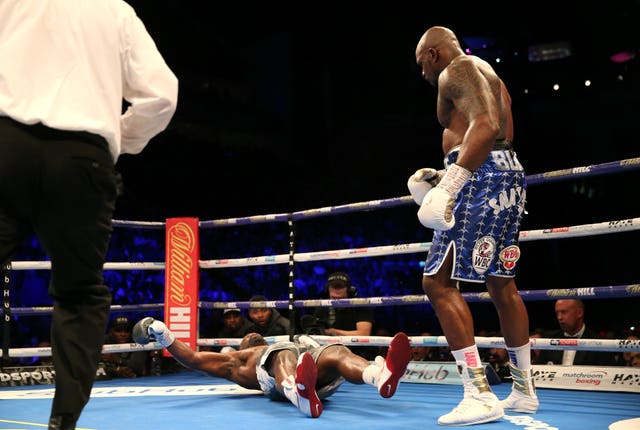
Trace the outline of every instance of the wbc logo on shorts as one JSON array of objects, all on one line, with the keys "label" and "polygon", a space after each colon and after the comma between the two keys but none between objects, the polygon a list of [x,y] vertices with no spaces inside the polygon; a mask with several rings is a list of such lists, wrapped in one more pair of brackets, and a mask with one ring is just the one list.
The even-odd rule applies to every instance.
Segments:
[{"label": "wbc logo on shorts", "polygon": [[512,245],[505,248],[500,252],[499,257],[503,265],[506,270],[512,270],[515,266],[516,262],[520,259],[520,251],[519,247],[515,245]]},{"label": "wbc logo on shorts", "polygon": [[484,274],[489,267],[493,259],[495,253],[496,245],[495,241],[492,237],[484,236],[475,242],[472,254],[473,268],[479,274]]}]

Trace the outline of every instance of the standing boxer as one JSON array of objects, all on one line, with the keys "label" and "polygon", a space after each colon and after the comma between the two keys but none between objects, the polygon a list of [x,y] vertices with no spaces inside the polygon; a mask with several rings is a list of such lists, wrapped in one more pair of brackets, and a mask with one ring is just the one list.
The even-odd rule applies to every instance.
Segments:
[{"label": "standing boxer", "polygon": [[[438,90],[437,116],[444,129],[442,140],[446,171],[439,171],[429,168],[421,169],[409,178],[408,187],[414,199],[419,205],[418,218],[425,227],[434,229],[434,236],[424,269],[423,288],[435,310],[462,376],[464,387],[464,398],[454,410],[438,419],[440,425],[469,425],[493,421],[502,417],[505,410],[532,413],[538,409],[538,401],[530,374],[531,369],[528,315],[514,281],[520,250],[518,246],[519,230],[526,197],[525,173],[513,150],[513,124],[510,96],[503,82],[488,63],[477,57],[464,53],[455,34],[449,29],[437,26],[426,30],[416,48],[416,62],[421,67],[423,77]],[[490,389],[475,342],[472,314],[458,288],[458,281],[485,282],[497,311],[510,358],[510,367],[513,378],[512,393],[501,403]]]}]

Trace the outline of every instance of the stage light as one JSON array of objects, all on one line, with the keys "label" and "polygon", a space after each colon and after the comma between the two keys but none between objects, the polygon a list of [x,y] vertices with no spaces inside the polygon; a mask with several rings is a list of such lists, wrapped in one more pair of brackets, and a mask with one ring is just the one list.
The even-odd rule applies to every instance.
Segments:
[{"label": "stage light", "polygon": [[553,43],[536,45],[529,45],[528,58],[530,62],[540,62],[565,58],[569,57],[572,53],[570,45],[568,42],[557,42]]}]

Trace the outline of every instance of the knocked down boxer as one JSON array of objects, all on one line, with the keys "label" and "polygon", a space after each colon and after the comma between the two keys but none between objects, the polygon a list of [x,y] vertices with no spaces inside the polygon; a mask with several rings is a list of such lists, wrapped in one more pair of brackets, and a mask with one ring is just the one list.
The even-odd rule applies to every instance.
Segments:
[{"label": "knocked down boxer", "polygon": [[376,387],[382,397],[388,398],[393,396],[411,358],[410,342],[406,334],[401,332],[396,334],[391,341],[386,359],[378,356],[373,364],[341,344],[320,345],[309,336],[299,334],[294,342],[285,342],[269,345],[262,336],[256,333],[247,334],[241,341],[240,350],[222,353],[205,351],[195,352],[176,337],[162,322],[147,316],[134,326],[132,334],[134,341],[143,345],[155,340],[166,348],[178,362],[187,367],[212,376],[224,378],[248,389],[259,389],[272,400],[289,400],[306,416],[316,418],[321,415],[323,408],[321,400],[333,394],[345,380],[355,384],[366,383]]}]

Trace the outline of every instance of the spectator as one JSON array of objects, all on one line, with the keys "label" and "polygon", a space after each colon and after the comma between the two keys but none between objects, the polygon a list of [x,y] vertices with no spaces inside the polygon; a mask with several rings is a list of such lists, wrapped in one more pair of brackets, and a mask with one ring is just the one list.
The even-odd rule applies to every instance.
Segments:
[{"label": "spectator", "polygon": [[[411,346],[412,357],[412,361],[439,361],[439,352],[431,346]],[[423,332],[418,336],[431,336],[431,333],[427,332]]]},{"label": "spectator", "polygon": [[[372,308],[366,307],[319,307],[314,310],[314,315],[324,326],[324,334],[331,336],[370,336],[372,332],[373,322],[373,312]],[[357,290],[352,284],[350,276],[343,272],[335,272],[330,274],[325,285],[324,292],[325,297],[333,300],[342,299],[353,298],[357,296]],[[357,353],[365,358],[374,359],[377,352],[376,348],[358,346]]]},{"label": "spectator", "polygon": [[218,333],[217,337],[222,338],[243,338],[246,334],[258,331],[257,326],[245,318],[240,309],[236,308],[228,308],[223,311],[223,327]]},{"label": "spectator", "polygon": [[505,348],[489,348],[489,363],[494,370],[500,378],[502,382],[512,382],[512,380],[509,365],[508,366],[509,359],[507,351]]},{"label": "spectator", "polygon": [[[555,313],[560,329],[550,333],[545,337],[550,338],[582,338],[593,339],[600,338],[597,332],[587,327],[584,321],[585,311],[583,300],[578,299],[561,299],[556,301],[555,306]],[[615,356],[610,352],[563,350],[546,350],[542,349],[535,364],[587,365],[600,365],[611,366],[615,365]]]},{"label": "spectator", "polygon": [[[544,333],[544,329],[540,328],[535,328],[530,334],[530,339],[541,338],[543,337]],[[532,347],[531,352],[531,362],[534,363],[538,363],[538,357],[540,356],[541,350],[539,349],[533,349]]]},{"label": "spectator", "polygon": [[[375,336],[387,337],[391,337],[392,335],[391,330],[388,328],[384,327],[380,327],[375,330],[374,335]],[[388,346],[378,346],[377,349],[377,355],[379,355],[385,358],[388,352]]]},{"label": "spectator", "polygon": [[[621,365],[628,366],[632,366],[634,365],[632,363],[635,356],[639,356],[640,352],[623,352],[622,354],[623,362]],[[634,335],[630,335],[625,338],[627,340],[639,340],[638,336]],[[639,367],[640,363],[634,366],[635,367]]]},{"label": "spectator", "polygon": [[[106,372],[109,377],[133,378],[147,375],[149,355],[148,351],[128,351],[125,352],[102,354],[102,360]],[[129,320],[126,316],[118,316],[113,319],[107,335],[104,342],[106,344],[120,344],[133,343],[132,336],[132,326]]]},{"label": "spectator", "polygon": [[[34,363],[34,365],[39,366],[53,366],[53,361],[51,356],[40,356]],[[50,348],[52,344],[48,341],[40,341],[37,345],[38,348]]]},{"label": "spectator", "polygon": [[[348,336],[352,335],[363,336],[370,336],[372,331],[373,321],[373,312],[371,308],[365,307],[323,307],[315,309],[314,314],[318,320],[325,324],[324,334],[332,336]],[[351,283],[351,279],[348,274],[341,272],[335,272],[330,275],[327,280],[324,291],[324,296],[332,300],[341,299],[352,298],[357,296],[357,291]]]},{"label": "spectator", "polygon": [[438,348],[438,357],[437,361],[450,362],[455,362],[455,359],[449,346],[443,346]]},{"label": "spectator", "polygon": [[[289,335],[290,327],[290,321],[279,313],[276,309],[270,308],[250,308],[248,312],[248,317],[255,327],[254,331],[265,337],[270,336]],[[252,302],[268,301],[266,297],[262,295],[256,295],[250,298],[251,303]]]},{"label": "spectator", "polygon": [[[475,332],[475,337],[482,337],[484,338],[497,336],[496,332],[491,332],[485,328],[480,328]],[[490,358],[491,354],[491,348],[478,348],[478,352],[480,356],[482,362],[488,362]]]}]

